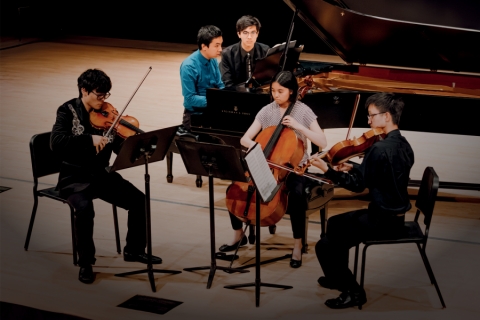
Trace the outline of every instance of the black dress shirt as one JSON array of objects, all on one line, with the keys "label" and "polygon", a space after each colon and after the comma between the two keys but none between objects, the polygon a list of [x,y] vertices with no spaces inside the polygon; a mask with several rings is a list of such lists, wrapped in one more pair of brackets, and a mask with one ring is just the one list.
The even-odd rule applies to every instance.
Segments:
[{"label": "black dress shirt", "polygon": [[361,164],[355,164],[353,169],[348,172],[338,172],[330,168],[325,172],[325,176],[333,181],[340,186],[354,192],[361,192],[368,187],[371,200],[368,208],[372,211],[381,213],[398,214],[404,213],[410,209],[411,205],[407,191],[410,171],[414,163],[414,153],[409,143],[401,134],[399,130],[394,130],[389,132],[385,139],[374,143],[366,152],[363,160]]},{"label": "black dress shirt", "polygon": [[[92,135],[103,135],[104,130],[100,129],[96,129],[91,125],[89,116],[80,98],[76,98],[65,103],[58,108],[56,120],[51,133],[50,144],[52,150],[60,157],[62,161],[57,188],[61,192],[78,192],[83,190],[97,179],[101,179],[103,175],[108,174],[105,168],[108,166],[112,151],[118,152],[121,144],[125,140],[116,134],[113,143],[108,143],[97,155],[95,146],[93,144]],[[73,107],[83,129],[83,133],[79,134],[75,134],[72,129],[74,126],[74,113],[70,110],[69,105]]]},{"label": "black dress shirt", "polygon": [[[246,55],[246,51],[241,46],[241,41],[222,50],[220,68],[222,80],[226,87],[237,85],[247,81]],[[253,49],[250,51],[252,66],[252,73],[253,73],[257,59],[263,58],[266,54],[269,48],[267,45],[256,42]]]}]

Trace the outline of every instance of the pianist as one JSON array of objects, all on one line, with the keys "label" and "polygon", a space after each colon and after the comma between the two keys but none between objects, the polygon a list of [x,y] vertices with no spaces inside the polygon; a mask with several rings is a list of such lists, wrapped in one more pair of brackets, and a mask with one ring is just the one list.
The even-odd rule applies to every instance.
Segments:
[{"label": "pianist", "polygon": [[368,110],[368,124],[373,128],[382,128],[387,135],[385,139],[377,142],[366,151],[363,161],[360,165],[353,165],[345,163],[333,169],[328,167],[326,163],[317,156],[313,157],[312,165],[316,166],[325,172],[325,176],[344,188],[356,192],[361,192],[368,187],[371,200],[367,209],[361,209],[337,215],[328,219],[326,236],[316,243],[316,254],[325,276],[318,279],[319,285],[331,289],[337,289],[342,292],[338,298],[326,300],[325,304],[330,308],[337,309],[363,305],[366,301],[365,291],[358,284],[348,266],[348,259],[349,249],[358,244],[372,234],[394,233],[404,226],[405,212],[409,210],[411,206],[407,190],[410,170],[414,162],[414,154],[410,145],[400,132],[398,126],[404,103],[397,95],[386,93],[378,93],[369,97],[365,103]]},{"label": "pianist", "polygon": [[223,81],[226,87],[228,87],[244,83],[250,78],[255,67],[255,62],[256,60],[264,57],[269,48],[267,45],[256,42],[258,37],[261,26],[260,21],[255,17],[248,15],[243,16],[237,21],[236,26],[237,34],[240,39],[240,41],[224,49],[222,53],[220,68]]},{"label": "pianist", "polygon": [[216,88],[220,89],[224,88],[220,73],[219,66],[216,58],[220,56],[222,49],[222,44],[223,40],[221,30],[217,27],[212,25],[208,25],[200,28],[198,32],[197,39],[198,50],[194,52],[183,61],[180,67],[180,73],[182,92],[184,99],[183,129],[189,131],[191,127],[191,113],[200,112],[207,106],[206,95],[207,88]]}]

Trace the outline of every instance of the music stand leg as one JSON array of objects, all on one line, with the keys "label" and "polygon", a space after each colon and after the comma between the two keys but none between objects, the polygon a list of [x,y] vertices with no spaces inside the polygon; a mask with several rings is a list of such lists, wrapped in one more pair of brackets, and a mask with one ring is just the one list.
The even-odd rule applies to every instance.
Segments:
[{"label": "music stand leg", "polygon": [[207,288],[208,290],[211,286],[216,269],[217,270],[224,270],[229,273],[238,272],[244,273],[250,271],[246,270],[242,270],[234,268],[229,267],[217,266],[216,262],[215,249],[215,234],[214,211],[213,183],[213,175],[209,171],[209,198],[210,220],[210,238],[211,246],[210,245],[211,252],[211,262],[210,266],[206,266],[186,268],[182,269],[185,271],[193,271],[210,269],[210,271],[207,283]]},{"label": "music stand leg", "polygon": [[148,159],[151,154],[151,150],[144,153],[145,163],[145,191],[146,223],[147,249],[148,262],[147,263],[147,268],[141,270],[123,273],[114,275],[118,277],[123,277],[136,274],[147,273],[151,287],[152,291],[156,293],[156,291],[153,273],[169,273],[176,274],[181,273],[181,271],[171,270],[167,270],[153,269],[152,264],[151,258],[152,254],[151,231],[151,219],[150,196],[150,177],[148,171]]},{"label": "music stand leg", "polygon": [[256,269],[255,282],[242,284],[224,286],[224,288],[233,289],[247,287],[255,286],[255,293],[256,307],[260,306],[259,305],[260,299],[260,288],[261,286],[278,288],[289,289],[293,288],[293,286],[280,285],[276,284],[266,283],[261,282],[260,271],[260,264],[261,266],[260,259],[260,204],[261,198],[258,189],[256,189],[256,247]]}]

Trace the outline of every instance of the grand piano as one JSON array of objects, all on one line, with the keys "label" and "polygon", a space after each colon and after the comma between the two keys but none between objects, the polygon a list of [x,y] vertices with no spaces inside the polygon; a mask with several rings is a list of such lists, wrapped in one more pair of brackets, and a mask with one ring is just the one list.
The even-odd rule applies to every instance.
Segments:
[{"label": "grand piano", "polygon": [[[314,86],[302,100],[317,114],[319,123],[322,129],[348,128],[351,122],[356,95],[360,94],[359,107],[353,120],[353,128],[369,128],[366,119],[367,112],[363,107],[367,98],[377,92],[396,92],[404,98],[405,106],[400,125],[402,132],[406,131],[437,134],[441,137],[448,135],[475,137],[476,144],[471,147],[479,149],[478,138],[480,131],[477,114],[480,104],[480,51],[477,47],[480,42],[480,31],[469,29],[404,21],[369,15],[352,10],[342,1],[304,0],[283,0],[294,11],[289,33],[291,35],[295,22],[300,19],[345,62],[334,63],[300,60],[294,70],[300,85],[307,74],[314,76]],[[240,138],[252,123],[257,112],[270,101],[268,85],[251,89],[241,85],[220,90],[207,90],[207,105],[204,114],[192,117],[192,132],[212,135],[224,142],[240,149]],[[467,181],[441,181],[440,187],[449,189],[480,190],[480,183],[471,179]],[[478,151],[473,154],[475,164],[480,158]],[[415,186],[419,180],[412,179],[411,185]],[[423,150],[414,150],[418,156]]]}]

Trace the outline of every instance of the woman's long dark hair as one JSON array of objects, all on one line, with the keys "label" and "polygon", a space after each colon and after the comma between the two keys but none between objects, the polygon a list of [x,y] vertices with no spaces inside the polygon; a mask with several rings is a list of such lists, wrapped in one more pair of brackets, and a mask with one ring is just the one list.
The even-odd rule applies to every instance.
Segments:
[{"label": "woman's long dark hair", "polygon": [[271,93],[272,91],[272,86],[273,82],[277,82],[282,86],[292,91],[292,92],[289,97],[289,101],[292,103],[295,103],[297,98],[298,88],[298,84],[297,80],[291,71],[281,71],[274,76],[273,79],[270,84],[270,96],[273,102],[273,97]]}]

